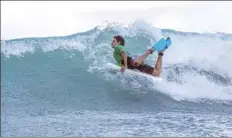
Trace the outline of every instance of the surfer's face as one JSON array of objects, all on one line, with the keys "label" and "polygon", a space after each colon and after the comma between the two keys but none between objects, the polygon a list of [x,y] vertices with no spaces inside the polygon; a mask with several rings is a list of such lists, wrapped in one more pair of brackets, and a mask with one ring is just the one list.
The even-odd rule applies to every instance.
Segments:
[{"label": "surfer's face", "polygon": [[115,47],[115,46],[120,44],[120,42],[118,42],[114,37],[112,40],[111,46],[114,47]]}]

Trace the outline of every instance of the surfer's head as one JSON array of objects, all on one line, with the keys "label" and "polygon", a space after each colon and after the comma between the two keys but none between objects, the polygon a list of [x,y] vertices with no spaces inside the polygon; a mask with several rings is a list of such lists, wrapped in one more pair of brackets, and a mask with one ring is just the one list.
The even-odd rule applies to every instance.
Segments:
[{"label": "surfer's head", "polygon": [[111,46],[114,47],[117,45],[121,45],[124,46],[125,42],[124,38],[122,36],[118,35],[117,35],[113,37],[112,41]]}]

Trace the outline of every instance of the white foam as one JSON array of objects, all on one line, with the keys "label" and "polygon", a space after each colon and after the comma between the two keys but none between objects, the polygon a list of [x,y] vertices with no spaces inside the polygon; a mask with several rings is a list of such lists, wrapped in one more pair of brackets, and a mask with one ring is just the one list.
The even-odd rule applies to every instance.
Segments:
[{"label": "white foam", "polygon": [[193,75],[190,74],[183,77],[182,76],[182,81],[186,83],[182,84],[181,84],[166,82],[161,85],[157,86],[159,90],[172,96],[174,99],[179,100],[187,100],[194,101],[202,99],[219,100],[221,100],[232,101],[232,88],[230,87],[226,87],[220,86],[212,82],[205,78],[205,76]]},{"label": "white foam", "polygon": [[43,52],[48,52],[53,51],[59,49],[70,51],[74,50],[79,51],[84,51],[86,48],[87,47],[83,44],[77,41],[71,40],[58,40],[52,41],[51,39],[51,41],[45,44],[42,48]]},{"label": "white foam", "polygon": [[23,41],[24,42],[11,42],[10,44],[6,44],[3,40],[3,42],[1,42],[1,53],[3,53],[6,57],[10,57],[12,55],[20,57],[27,53],[34,53],[35,51],[35,46],[34,48],[31,44],[27,44]]}]

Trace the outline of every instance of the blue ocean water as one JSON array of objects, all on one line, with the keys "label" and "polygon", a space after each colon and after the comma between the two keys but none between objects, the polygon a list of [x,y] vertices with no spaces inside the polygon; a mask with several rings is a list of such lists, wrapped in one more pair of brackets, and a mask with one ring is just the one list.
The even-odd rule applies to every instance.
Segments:
[{"label": "blue ocean water", "polygon": [[[67,36],[36,38],[26,38],[1,41],[1,136],[232,136],[232,35],[223,33],[205,34],[196,33],[180,32],[173,30],[155,28],[144,22],[137,21],[127,27],[111,24],[104,26],[98,26],[91,30]],[[117,34],[124,35],[126,42],[126,48],[134,55],[141,54],[162,36],[170,36],[173,42],[172,46],[165,52],[162,72],[163,82],[152,82],[147,79],[122,75],[121,73],[111,74],[104,65],[108,63],[115,63],[113,56],[113,50],[110,45],[112,37]],[[155,53],[147,58],[146,62],[154,66],[157,54]]]}]

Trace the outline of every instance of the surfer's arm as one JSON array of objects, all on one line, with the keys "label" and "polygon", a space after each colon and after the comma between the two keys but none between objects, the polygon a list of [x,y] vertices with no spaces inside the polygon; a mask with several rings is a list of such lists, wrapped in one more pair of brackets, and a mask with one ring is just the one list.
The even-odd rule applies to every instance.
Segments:
[{"label": "surfer's arm", "polygon": [[125,52],[122,52],[121,54],[123,62],[124,62],[124,64],[121,69],[121,72],[124,72],[127,67],[127,56]]},{"label": "surfer's arm", "polygon": [[127,67],[127,56],[125,52],[122,52],[121,56],[122,54],[122,58],[124,62],[122,63],[124,63],[124,67],[128,68]]}]

